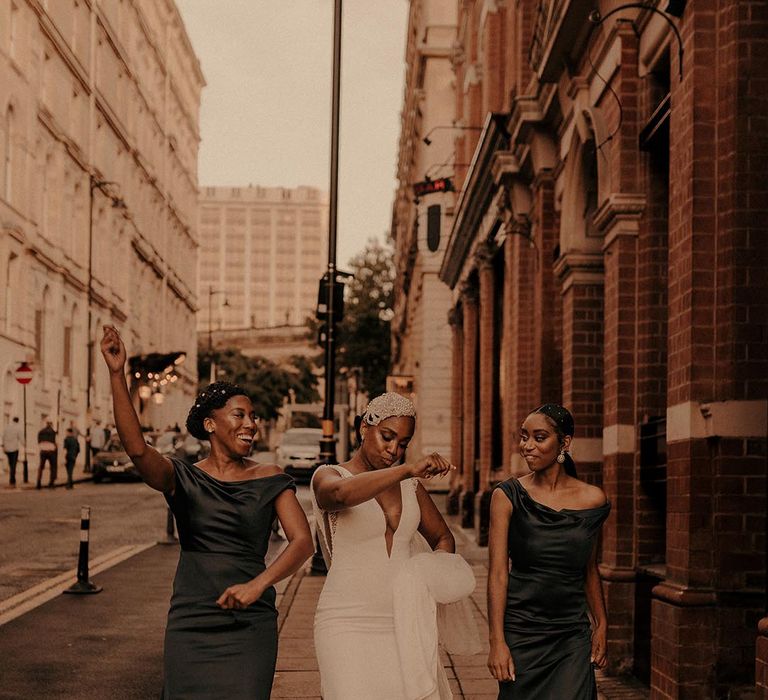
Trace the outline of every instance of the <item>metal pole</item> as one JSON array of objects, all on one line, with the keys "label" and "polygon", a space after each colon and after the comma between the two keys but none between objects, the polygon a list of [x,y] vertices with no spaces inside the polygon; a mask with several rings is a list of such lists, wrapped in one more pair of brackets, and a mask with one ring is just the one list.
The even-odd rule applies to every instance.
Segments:
[{"label": "metal pole", "polygon": [[208,340],[208,350],[209,356],[212,352],[212,301],[213,291],[211,286],[209,285],[208,297],[209,315]]},{"label": "metal pole", "polygon": [[334,435],[335,371],[335,338],[334,291],[336,283],[336,257],[339,139],[342,8],[342,0],[334,0],[334,36],[332,90],[331,151],[329,219],[327,293],[327,329],[325,347],[325,393],[322,423],[323,435],[321,442],[320,463],[326,464],[336,462],[336,453]]},{"label": "metal pole", "polygon": [[27,387],[25,383],[23,386],[23,404],[24,422],[24,449],[23,472],[23,483],[28,483],[28,453],[27,430]]},{"label": "metal pole", "polygon": [[93,252],[93,213],[94,191],[97,181],[89,173],[89,222],[88,255],[87,296],[87,324],[86,328],[87,338],[87,366],[86,389],[86,445],[84,471],[87,473],[91,472],[91,425],[92,421],[91,410],[91,390],[93,366],[93,345],[91,323],[92,325],[92,274]]},{"label": "metal pole", "polygon": [[[331,151],[328,253],[326,338],[325,345],[325,392],[322,424],[323,434],[320,444],[319,464],[330,464],[336,462],[336,452],[334,434],[335,374],[335,336],[334,293],[336,282],[336,253],[339,135],[341,47],[342,13],[342,0],[334,0],[334,35],[332,91]],[[315,575],[325,575],[327,571],[318,540],[319,533],[315,532],[315,552],[311,561],[311,573]]]}]

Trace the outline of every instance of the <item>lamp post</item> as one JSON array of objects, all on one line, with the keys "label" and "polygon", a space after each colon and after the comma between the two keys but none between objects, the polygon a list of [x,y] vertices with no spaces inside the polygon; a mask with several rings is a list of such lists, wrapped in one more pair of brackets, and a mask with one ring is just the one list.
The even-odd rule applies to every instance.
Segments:
[{"label": "lamp post", "polygon": [[422,140],[427,146],[431,145],[432,141],[429,137],[434,131],[442,129],[459,130],[482,131],[483,127],[479,126],[444,125],[438,125],[429,130]]},{"label": "lamp post", "polygon": [[87,291],[87,366],[86,389],[86,434],[85,471],[90,473],[91,469],[91,399],[93,364],[93,348],[94,344],[92,326],[93,269],[93,222],[94,190],[98,189],[105,196],[110,198],[113,208],[126,209],[125,202],[120,198],[108,192],[107,186],[117,184],[110,181],[100,180],[93,175],[89,173],[89,213],[88,246]]}]

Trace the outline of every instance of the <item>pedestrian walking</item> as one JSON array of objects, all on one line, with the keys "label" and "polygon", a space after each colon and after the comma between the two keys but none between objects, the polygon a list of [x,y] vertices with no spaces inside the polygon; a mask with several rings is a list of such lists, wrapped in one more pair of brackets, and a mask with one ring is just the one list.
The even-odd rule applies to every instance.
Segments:
[{"label": "pedestrian walking", "polygon": [[[454,537],[420,480],[443,476],[455,467],[437,453],[403,465],[406,448],[414,433],[416,413],[412,402],[397,393],[385,393],[370,401],[359,424],[360,447],[352,459],[342,465],[320,467],[313,476],[311,486],[317,525],[331,566],[318,603],[314,625],[315,647],[320,671],[322,696],[327,700],[382,700],[419,698],[436,699],[453,697],[437,651],[437,620],[429,596],[410,594],[425,588],[419,582],[435,578],[435,571],[448,587],[462,575],[462,564],[467,569],[468,587],[456,595],[469,595],[474,587],[474,577],[468,565],[455,552]],[[427,540],[423,549],[416,545]]]},{"label": "pedestrian walking", "polygon": [[19,417],[13,417],[4,430],[2,435],[3,449],[6,455],[9,466],[9,487],[16,487],[16,468],[18,460],[20,446],[22,441],[23,433],[19,423]]},{"label": "pedestrian walking", "polygon": [[568,698],[572,700],[592,700],[597,697],[594,667],[605,667],[607,620],[597,560],[597,535],[611,508],[602,490],[578,479],[569,449],[574,432],[574,419],[565,407],[546,403],[527,416],[520,430],[520,451],[531,473],[518,479],[512,478],[498,485],[492,494],[489,542],[488,610],[490,648],[487,667],[499,682],[499,700],[542,698]]},{"label": "pedestrian walking", "polygon": [[57,459],[58,455],[57,438],[57,434],[50,419],[46,419],[45,425],[38,433],[37,439],[39,454],[39,463],[36,486],[37,489],[41,489],[42,475],[47,462],[50,471],[48,487],[53,488],[55,484],[57,476]]},{"label": "pedestrian walking", "polygon": [[[187,416],[187,430],[196,438],[210,441],[211,455],[194,465],[172,456],[163,456],[145,442],[125,379],[126,349],[115,327],[106,325],[100,347],[109,371],[116,426],[124,448],[148,485],[163,493],[176,519],[181,550],[174,583],[165,637],[163,698],[254,700],[269,700],[277,657],[277,619],[275,583],[293,574],[314,551],[308,521],[297,499],[293,480],[274,464],[258,464],[246,458],[253,440],[256,418],[251,400],[242,388],[218,381],[198,395]],[[264,560],[275,515],[280,521],[289,543],[267,568]]]},{"label": "pedestrian walking", "polygon": [[69,427],[63,444],[65,455],[65,464],[67,475],[67,482],[66,489],[73,489],[73,473],[77,458],[80,451],[80,444],[73,427]]},{"label": "pedestrian walking", "polygon": [[91,461],[95,460],[96,455],[103,450],[106,444],[106,439],[105,430],[101,424],[101,420],[96,418],[90,430],[88,450],[89,448],[91,452]]}]

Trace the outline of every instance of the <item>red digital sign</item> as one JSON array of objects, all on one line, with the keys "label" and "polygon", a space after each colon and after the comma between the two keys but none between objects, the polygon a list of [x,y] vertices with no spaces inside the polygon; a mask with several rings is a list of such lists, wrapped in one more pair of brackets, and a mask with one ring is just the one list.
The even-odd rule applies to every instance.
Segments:
[{"label": "red digital sign", "polygon": [[432,180],[427,180],[422,182],[414,183],[413,187],[415,196],[420,197],[428,194],[442,192],[449,192],[453,191],[453,186],[451,180],[448,178],[440,178]]}]

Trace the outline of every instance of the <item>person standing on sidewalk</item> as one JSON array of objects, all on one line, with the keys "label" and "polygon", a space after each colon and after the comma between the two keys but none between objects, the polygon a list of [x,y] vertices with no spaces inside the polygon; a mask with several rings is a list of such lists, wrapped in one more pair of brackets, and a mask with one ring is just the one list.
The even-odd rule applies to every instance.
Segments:
[{"label": "person standing on sidewalk", "polygon": [[3,449],[9,462],[9,487],[16,487],[16,468],[19,454],[19,450],[22,440],[23,434],[20,426],[18,417],[13,417],[4,430],[2,435]]},{"label": "person standing on sidewalk", "polygon": [[74,429],[75,428],[71,427],[67,429],[67,434],[64,440],[65,464],[67,475],[67,482],[66,489],[73,489],[73,473],[77,458],[80,451],[80,445]]},{"label": "person standing on sidewalk", "polygon": [[597,542],[600,529],[611,509],[603,491],[576,478],[576,468],[568,451],[575,431],[572,414],[562,406],[546,403],[527,416],[520,430],[520,451],[531,473],[518,479],[512,478],[498,485],[492,494],[489,539],[488,614],[490,648],[487,667],[499,684],[499,699],[566,698],[570,700],[592,700],[598,696],[593,667],[605,667],[607,619],[597,560]]},{"label": "person standing on sidewalk", "polygon": [[95,460],[96,455],[103,450],[106,444],[106,438],[105,429],[102,427],[100,419],[96,419],[90,429],[89,442],[86,448],[91,450],[91,463]]},{"label": "person standing on sidewalk", "polygon": [[[384,700],[418,698],[439,699],[453,697],[437,652],[437,624],[432,604],[421,595],[414,606],[403,596],[419,578],[409,573],[416,559],[414,538],[422,535],[427,544],[426,575],[434,578],[435,568],[448,567],[451,573],[443,577],[449,584],[453,573],[469,566],[455,552],[454,536],[419,479],[443,476],[455,468],[437,452],[408,464],[401,464],[415,428],[415,410],[413,404],[401,394],[386,393],[371,400],[363,414],[359,430],[360,449],[346,464],[320,467],[313,476],[311,484],[316,523],[331,564],[316,610],[314,636],[324,700]],[[405,634],[398,622],[403,604],[409,612]],[[474,577],[469,570],[470,586],[466,595],[474,588]],[[402,587],[402,572],[407,573],[407,584]]]},{"label": "person standing on sidewalk", "polygon": [[[255,434],[256,418],[251,400],[242,388],[218,381],[199,394],[189,412],[186,429],[196,438],[210,441],[211,455],[194,465],[173,456],[165,457],[145,442],[125,378],[126,349],[115,327],[105,326],[100,348],[109,371],[115,420],[120,440],[144,480],[151,487],[163,493],[175,517],[181,548],[165,634],[163,698],[188,700],[218,698],[233,700],[269,700],[277,657],[277,619],[275,583],[295,573],[314,551],[309,525],[296,496],[294,481],[275,464],[259,464],[247,458]],[[275,515],[280,521],[289,544],[267,567],[264,560]]]},{"label": "person standing on sidewalk", "polygon": [[39,465],[37,477],[36,488],[41,490],[43,470],[47,462],[50,470],[50,475],[48,487],[52,489],[55,485],[57,474],[57,459],[58,455],[57,440],[57,434],[50,419],[46,419],[46,424],[38,433],[37,437],[39,454]]}]

